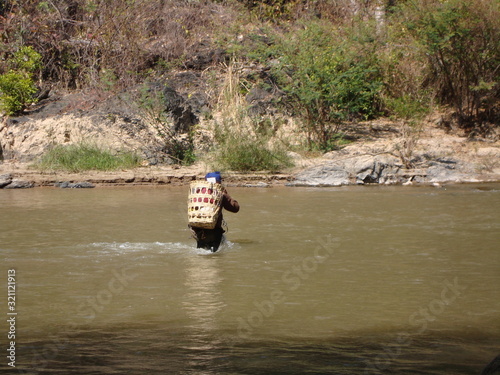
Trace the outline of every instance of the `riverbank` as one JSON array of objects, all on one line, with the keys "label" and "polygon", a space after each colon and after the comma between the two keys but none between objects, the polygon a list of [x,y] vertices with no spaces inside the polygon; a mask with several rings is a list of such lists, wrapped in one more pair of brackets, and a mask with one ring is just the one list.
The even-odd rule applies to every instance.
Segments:
[{"label": "riverbank", "polygon": [[[53,171],[49,172],[32,169],[28,163],[3,162],[0,166],[0,188],[2,184],[2,175],[4,182],[4,188],[16,188],[59,186],[64,183],[63,187],[124,186],[171,185],[186,185],[191,181],[204,176],[207,170],[201,165],[187,167],[163,166],[154,166],[140,167],[128,170],[112,171],[88,171],[80,173],[70,173],[62,171]],[[232,173],[224,173],[224,179],[226,184],[238,186],[262,186],[283,185],[293,180],[290,174],[256,173],[252,174]]]},{"label": "riverbank", "polygon": [[[377,184],[391,185],[468,183],[491,182],[500,182],[500,141],[473,140],[456,135],[448,134],[443,130],[435,126],[429,126],[421,132],[408,152],[411,157],[411,165],[405,165],[401,149],[409,140],[395,129],[382,131],[381,124],[371,124],[372,136],[353,142],[339,150],[314,157],[307,157],[298,153],[290,153],[295,163],[294,167],[279,173],[265,172],[242,173],[227,171],[223,172],[225,183],[229,186],[249,186],[270,187],[278,185],[299,186],[331,186]],[[0,164],[0,188],[21,188],[54,186],[65,187],[175,185],[185,185],[195,179],[202,178],[211,169],[202,161],[192,166],[160,165],[144,166],[129,170],[109,171],[88,171],[80,173],[70,173],[62,171],[42,171],[33,168],[31,162],[19,162],[15,160],[6,160]]]}]

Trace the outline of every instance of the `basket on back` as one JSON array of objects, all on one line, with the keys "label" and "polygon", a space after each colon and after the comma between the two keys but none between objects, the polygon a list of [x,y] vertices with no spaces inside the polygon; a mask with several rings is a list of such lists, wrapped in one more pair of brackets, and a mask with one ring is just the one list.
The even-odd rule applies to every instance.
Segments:
[{"label": "basket on back", "polygon": [[221,206],[223,197],[223,189],[221,184],[204,181],[191,181],[188,199],[188,221],[190,226],[199,228],[210,229],[215,228],[221,210]]}]

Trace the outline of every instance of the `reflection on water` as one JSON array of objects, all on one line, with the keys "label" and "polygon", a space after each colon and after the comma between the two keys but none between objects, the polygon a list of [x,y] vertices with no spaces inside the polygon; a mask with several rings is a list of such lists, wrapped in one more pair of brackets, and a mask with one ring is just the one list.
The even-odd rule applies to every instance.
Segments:
[{"label": "reflection on water", "polygon": [[205,257],[191,257],[186,260],[186,272],[185,285],[186,293],[182,301],[183,307],[190,322],[189,327],[190,336],[188,341],[183,348],[190,353],[197,353],[194,357],[190,354],[187,358],[187,362],[191,368],[199,359],[199,353],[207,352],[208,353],[216,349],[216,343],[213,339],[217,330],[217,315],[224,307],[219,286],[222,280],[218,268],[217,259],[207,256]]},{"label": "reflection on water", "polygon": [[[241,213],[224,216],[229,224],[228,243],[216,254],[196,249],[185,223],[185,188],[98,189],[79,191],[48,189],[0,192],[0,245],[2,285],[6,285],[7,269],[15,268],[18,278],[17,369],[26,374],[270,374],[363,374],[476,374],[499,353],[500,329],[500,254],[498,247],[500,228],[500,190],[498,185],[463,186],[440,188],[386,188],[287,189],[231,189],[231,194],[242,204]],[[0,363],[0,373],[13,373],[4,361]],[[8,332],[4,318],[0,330]]]},{"label": "reflection on water", "polygon": [[[59,342],[43,341],[22,344],[18,357],[29,358],[38,370],[26,373],[52,374],[57,373],[92,374],[182,374],[186,373],[207,374],[273,374],[277,373],[296,374],[310,373],[323,374],[358,374],[362,373],[381,374],[393,373],[430,374],[479,374],[482,367],[487,365],[478,359],[499,344],[495,337],[476,337],[462,333],[455,336],[435,334],[415,337],[409,345],[400,346],[395,342],[381,346],[379,342],[390,342],[391,331],[380,335],[361,333],[353,334],[351,338],[312,339],[296,339],[284,338],[224,341],[219,339],[215,333],[206,333],[203,339],[188,328],[181,331],[158,326],[130,324],[126,327],[109,326],[83,332]],[[20,367],[28,369],[29,364]]]}]

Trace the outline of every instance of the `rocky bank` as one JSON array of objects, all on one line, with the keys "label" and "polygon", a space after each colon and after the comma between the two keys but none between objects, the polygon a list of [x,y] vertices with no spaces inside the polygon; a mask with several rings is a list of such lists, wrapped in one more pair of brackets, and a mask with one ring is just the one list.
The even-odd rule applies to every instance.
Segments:
[{"label": "rocky bank", "polygon": [[[75,93],[68,95],[53,95],[19,117],[2,119],[0,123],[0,188],[24,188],[44,186],[56,186],[62,188],[80,188],[109,185],[147,185],[186,184],[210,171],[203,160],[192,166],[180,167],[170,162],[164,151],[156,129],[148,125],[129,104],[126,97],[97,98],[91,94]],[[500,181],[500,144],[498,136],[485,139],[473,139],[439,127],[439,117],[428,121],[422,131],[407,135],[397,123],[380,120],[351,127],[349,136],[353,141],[341,149],[318,156],[305,156],[298,153],[290,153],[296,166],[280,173],[238,173],[224,170],[225,183],[235,186],[330,186],[376,184],[436,184]],[[77,174],[54,171],[39,171],[30,166],[53,144],[68,144],[90,141],[117,150],[136,150],[144,159],[144,165],[135,169],[107,172],[91,171]],[[167,87],[168,110],[176,131],[182,134],[197,125],[199,141],[203,145],[203,137],[209,137],[202,124],[202,114],[207,104],[201,81],[190,75],[188,87],[182,80]],[[253,92],[251,105],[266,106],[265,97],[260,102]]]},{"label": "rocky bank", "polygon": [[338,151],[331,152],[316,160],[316,164],[297,172],[294,176],[294,185],[320,186],[334,186],[356,184],[400,184],[404,185],[419,184],[434,184],[484,182],[500,181],[500,146],[498,141],[473,140],[456,135],[447,134],[444,130],[429,124],[416,138],[412,139],[413,145],[410,153],[405,157],[401,157],[401,151],[409,140],[396,131],[393,135],[383,135],[379,137],[353,143]]}]

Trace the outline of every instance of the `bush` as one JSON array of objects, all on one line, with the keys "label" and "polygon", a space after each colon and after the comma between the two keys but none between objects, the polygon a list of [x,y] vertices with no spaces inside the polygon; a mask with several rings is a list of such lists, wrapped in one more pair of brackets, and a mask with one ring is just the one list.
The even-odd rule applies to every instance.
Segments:
[{"label": "bush", "polygon": [[367,1],[343,1],[321,0],[308,1],[302,0],[238,0],[238,2],[243,3],[250,11],[254,15],[259,19],[267,21],[271,21],[278,24],[287,21],[317,17],[323,19],[327,19],[334,22],[339,22],[346,18],[369,9],[373,2]]},{"label": "bush", "polygon": [[191,49],[198,45],[197,41],[206,39],[206,29],[212,27],[213,22],[220,22],[220,6],[210,1],[147,0],[136,1],[108,0],[104,1],[64,0],[52,1],[13,1],[9,11],[9,20],[2,29],[2,39],[6,44],[6,48],[10,48],[19,40],[34,46],[43,54],[44,68],[42,74],[44,79],[56,82],[63,87],[73,89],[100,85],[100,72],[107,70],[116,75],[117,89],[132,86],[140,82],[142,74],[151,68],[161,70],[163,66],[176,65],[181,57],[189,54]]},{"label": "bush", "polygon": [[[358,119],[368,119],[374,117],[378,110],[378,95],[382,87],[381,76],[379,71],[378,62],[372,53],[366,52],[353,40],[349,41],[332,31],[330,27],[317,23],[308,23],[303,30],[291,35],[285,35],[276,46],[276,54],[279,58],[279,63],[274,66],[273,71],[274,77],[285,92],[292,109],[292,113],[302,118],[304,122],[310,145],[317,144],[322,149],[327,150],[331,145],[331,140],[339,131],[342,122]],[[333,39],[339,43],[332,43]]]},{"label": "bush", "polygon": [[24,46],[15,52],[11,58],[6,61],[6,65],[10,68],[10,72],[0,75],[0,110],[9,115],[15,114],[23,110],[34,101],[33,94],[37,93],[37,88],[33,80],[33,75],[41,66],[41,55],[29,46]]},{"label": "bush", "polygon": [[240,0],[247,8],[259,18],[265,20],[280,21],[284,20],[291,19],[293,15],[293,11],[297,9],[301,1],[293,0]]},{"label": "bush", "polygon": [[0,76],[0,110],[9,115],[15,114],[25,109],[27,105],[33,102],[33,96],[37,91],[37,89],[30,77],[23,73],[19,73],[11,71],[11,72],[1,75]]},{"label": "bush", "polygon": [[222,120],[215,123],[214,135],[216,146],[213,154],[214,158],[214,169],[225,169],[237,171],[259,171],[263,170],[276,171],[292,166],[291,160],[279,139],[275,139],[271,130],[272,118],[266,117],[260,122],[248,115],[245,100],[243,96],[244,86],[239,73],[239,63],[233,62],[226,68],[225,78],[219,95],[216,112],[220,113]]},{"label": "bush", "polygon": [[47,152],[36,166],[42,169],[55,170],[63,170],[71,172],[80,172],[90,170],[100,170],[105,171],[132,168],[138,166],[140,161],[139,157],[133,153],[129,152],[119,152],[117,153],[106,150],[94,145],[82,144],[73,144],[75,145],[64,146],[60,145],[56,146]]},{"label": "bush", "polygon": [[12,57],[8,62],[12,70],[17,71],[21,71],[29,74],[33,74],[37,71],[42,67],[41,63],[42,59],[42,56],[30,46],[24,46],[14,53]]},{"label": "bush", "polygon": [[386,107],[391,115],[398,119],[409,121],[414,120],[418,120],[428,113],[429,108],[427,104],[417,100],[409,95],[403,95],[396,98],[386,98],[385,103]]},{"label": "bush", "polygon": [[407,3],[401,6],[395,17],[404,19],[404,26],[420,47],[422,54],[427,57],[428,71],[426,86],[432,89],[441,103],[453,107],[462,122],[476,121],[482,114],[495,115],[493,110],[500,97],[500,71],[498,67],[500,63],[500,2],[479,0],[472,1],[460,0],[452,0],[444,2],[430,2],[422,0],[411,4]]},{"label": "bush", "polygon": [[216,133],[216,139],[218,146],[215,152],[214,168],[217,169],[248,172],[246,171],[279,171],[284,168],[291,167],[293,164],[285,149],[278,146],[269,146],[264,138],[256,138],[248,134],[243,134],[239,132],[234,132],[228,129]]}]

